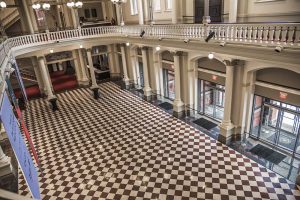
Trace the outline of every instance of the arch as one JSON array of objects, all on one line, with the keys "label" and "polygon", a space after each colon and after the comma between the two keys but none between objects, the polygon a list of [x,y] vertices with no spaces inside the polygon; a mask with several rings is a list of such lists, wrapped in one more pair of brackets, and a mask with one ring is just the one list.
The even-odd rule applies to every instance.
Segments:
[{"label": "arch", "polygon": [[295,72],[296,73],[300,74],[300,69],[299,67],[291,66],[284,65],[278,66],[278,64],[265,63],[259,62],[248,62],[247,66],[247,70],[245,71],[250,72],[255,72],[262,69],[273,68],[279,68],[284,69]]}]

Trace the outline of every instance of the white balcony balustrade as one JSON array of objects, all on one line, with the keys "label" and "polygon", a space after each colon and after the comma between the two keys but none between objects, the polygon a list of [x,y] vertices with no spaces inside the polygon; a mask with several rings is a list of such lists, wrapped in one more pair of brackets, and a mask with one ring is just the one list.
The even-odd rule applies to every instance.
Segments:
[{"label": "white balcony balustrade", "polygon": [[106,26],[100,27],[84,28],[54,32],[20,36],[7,39],[0,46],[0,63],[2,64],[8,54],[10,49],[15,48],[24,48],[50,42],[83,39],[95,37],[119,36],[140,37],[141,32],[145,31],[143,37],[150,38],[186,39],[204,41],[210,32],[214,32],[215,34],[211,41],[223,41],[233,43],[239,43],[257,45],[277,45],[288,46],[292,48],[300,48],[300,23],[268,24],[260,24],[254,23],[252,24],[210,24],[206,26],[199,24],[158,25],[150,26],[142,26],[138,25],[134,26]]}]

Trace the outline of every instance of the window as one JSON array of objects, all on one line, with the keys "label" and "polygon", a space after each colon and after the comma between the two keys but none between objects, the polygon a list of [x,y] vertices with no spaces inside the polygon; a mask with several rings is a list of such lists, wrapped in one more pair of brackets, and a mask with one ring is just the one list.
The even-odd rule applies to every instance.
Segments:
[{"label": "window", "polygon": [[138,9],[137,0],[130,0],[131,11],[131,15],[137,15],[138,13]]},{"label": "window", "polygon": [[166,10],[171,10],[172,8],[172,1],[174,0],[165,0],[166,4]]},{"label": "window", "polygon": [[95,9],[91,9],[91,13],[93,18],[97,18],[97,10]]},{"label": "window", "polygon": [[154,11],[156,12],[161,11],[161,0],[152,0],[152,4],[153,10]]}]

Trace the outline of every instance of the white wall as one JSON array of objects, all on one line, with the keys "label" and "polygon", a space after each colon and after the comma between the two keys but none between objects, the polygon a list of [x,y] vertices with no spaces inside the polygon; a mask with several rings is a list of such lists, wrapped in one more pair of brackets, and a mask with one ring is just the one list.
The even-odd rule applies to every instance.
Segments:
[{"label": "white wall", "polygon": [[[266,2],[257,2],[257,0],[238,0],[238,22],[300,22],[300,0],[278,0]],[[224,3],[224,13],[227,14],[229,13],[229,7],[230,1],[225,0]],[[225,15],[225,22],[229,21],[228,20],[228,15]]]}]

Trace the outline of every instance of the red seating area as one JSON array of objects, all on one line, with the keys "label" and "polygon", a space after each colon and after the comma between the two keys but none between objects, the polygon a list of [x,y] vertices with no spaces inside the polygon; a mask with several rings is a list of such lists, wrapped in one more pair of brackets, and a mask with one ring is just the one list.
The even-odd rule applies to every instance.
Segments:
[{"label": "red seating area", "polygon": [[[79,86],[76,78],[76,75],[71,75],[67,74],[66,75],[64,71],[57,71],[59,72],[54,72],[50,74],[50,77],[52,82],[53,88],[55,92],[59,92],[61,91],[73,89]],[[29,100],[30,99],[41,97],[41,94],[38,85],[32,85],[34,86],[26,87],[26,92]],[[21,97],[21,93],[20,89],[16,89],[15,92],[15,94],[17,98]]]}]

